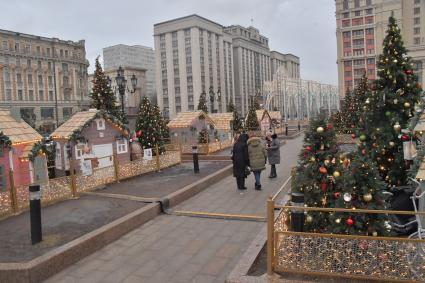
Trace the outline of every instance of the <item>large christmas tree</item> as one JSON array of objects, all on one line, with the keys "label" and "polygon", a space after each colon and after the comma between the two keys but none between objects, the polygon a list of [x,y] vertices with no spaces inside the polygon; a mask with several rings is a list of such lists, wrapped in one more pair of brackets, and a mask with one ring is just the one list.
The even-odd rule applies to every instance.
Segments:
[{"label": "large christmas tree", "polygon": [[116,104],[116,99],[113,91],[112,90],[107,77],[104,73],[99,61],[98,56],[95,61],[95,70],[93,79],[92,83],[93,83],[92,91],[90,95],[91,99],[91,103],[90,107],[96,109],[103,110],[119,119],[124,125],[127,122],[124,114],[119,109]]},{"label": "large christmas tree", "polygon": [[154,154],[155,152],[155,148],[158,144],[159,149],[161,153],[165,150],[164,147],[164,135],[166,135],[166,127],[161,114],[158,108],[152,105],[148,97],[143,97],[139,107],[139,111],[138,116],[136,123],[136,134],[143,148],[152,148]]},{"label": "large christmas tree", "polygon": [[255,131],[260,130],[260,126],[257,118],[255,105],[251,105],[249,109],[248,115],[246,120],[245,127],[248,131]]},{"label": "large christmas tree", "polygon": [[203,112],[208,113],[207,101],[206,100],[206,95],[205,91],[203,91],[200,96],[199,99],[199,101],[197,109],[200,110],[205,111]]},{"label": "large christmas tree", "polygon": [[412,138],[408,135],[404,134],[401,130],[407,128],[409,119],[414,115],[414,108],[420,97],[421,88],[417,81],[417,77],[413,74],[411,58],[407,56],[407,51],[404,47],[399,28],[394,17],[390,17],[388,26],[387,35],[384,40],[383,53],[379,58],[377,67],[379,77],[376,82],[373,90],[366,99],[363,108],[364,123],[363,126],[364,129],[359,136],[361,143],[360,150],[366,150],[372,159],[376,162],[382,178],[386,181],[389,186],[405,184],[409,167],[409,163],[404,160],[403,151],[403,142],[408,141]]}]

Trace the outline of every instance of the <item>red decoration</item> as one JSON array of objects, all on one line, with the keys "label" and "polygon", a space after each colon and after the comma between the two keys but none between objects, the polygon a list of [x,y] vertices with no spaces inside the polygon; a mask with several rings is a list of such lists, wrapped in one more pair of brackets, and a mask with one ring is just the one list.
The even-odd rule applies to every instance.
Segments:
[{"label": "red decoration", "polygon": [[327,129],[331,130],[333,127],[333,125],[332,124],[328,124],[327,127]]},{"label": "red decoration", "polygon": [[373,148],[376,148],[377,146],[376,142],[375,144],[374,142],[372,145]]},{"label": "red decoration", "polygon": [[305,149],[309,152],[313,151],[312,150],[311,146],[307,146]]},{"label": "red decoration", "polygon": [[353,134],[351,135],[352,139],[355,139],[357,137],[355,136],[357,135]]},{"label": "red decoration", "polygon": [[361,151],[362,155],[366,155],[366,149],[364,149]]},{"label": "red decoration", "polygon": [[320,166],[319,171],[321,174],[326,174],[327,173],[327,169],[325,167],[321,167]]},{"label": "red decoration", "polygon": [[351,218],[351,217],[346,220],[346,224],[349,226],[351,226],[355,223],[354,222]]},{"label": "red decoration", "polygon": [[339,198],[341,194],[340,192],[335,192],[334,195],[335,198]]},{"label": "red decoration", "polygon": [[408,75],[409,75],[413,74],[413,70],[411,69],[409,69],[404,72]]},{"label": "red decoration", "polygon": [[356,126],[353,124],[352,123],[351,128],[354,128]]},{"label": "red decoration", "polygon": [[141,137],[142,133],[142,131],[140,130],[136,132],[136,137]]},{"label": "red decoration", "polygon": [[328,185],[326,182],[322,182],[321,184],[321,188],[324,193],[326,193]]},{"label": "red decoration", "polygon": [[402,135],[401,138],[402,141],[409,141],[410,139],[408,135]]}]

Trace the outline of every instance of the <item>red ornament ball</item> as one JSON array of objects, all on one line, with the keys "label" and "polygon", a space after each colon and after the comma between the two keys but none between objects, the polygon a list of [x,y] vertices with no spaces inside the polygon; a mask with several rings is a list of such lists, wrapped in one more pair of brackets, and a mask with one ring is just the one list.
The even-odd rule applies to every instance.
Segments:
[{"label": "red ornament ball", "polygon": [[335,198],[339,198],[341,194],[340,192],[335,192],[334,195]]},{"label": "red ornament ball", "polygon": [[346,223],[348,226],[352,226],[354,223],[354,221],[350,218],[349,217],[346,221]]},{"label": "red ornament ball", "polygon": [[321,188],[324,193],[327,191],[328,184],[326,182],[322,182],[321,184]]},{"label": "red ornament ball", "polygon": [[312,151],[312,147],[311,146],[307,146],[305,149],[307,150],[305,151],[311,152]]},{"label": "red ornament ball", "polygon": [[320,166],[319,171],[321,174],[326,174],[327,173],[327,169],[325,167],[321,167]]},{"label": "red ornament ball", "polygon": [[136,137],[140,137],[142,135],[142,131],[140,130],[136,132]]},{"label": "red ornament ball", "polygon": [[357,135],[353,134],[351,135],[352,139],[355,139],[357,137],[355,136]]},{"label": "red ornament ball", "polygon": [[402,135],[401,138],[402,141],[409,141],[410,139],[408,135]]},{"label": "red ornament ball", "polygon": [[413,74],[413,70],[409,69],[404,72],[408,75],[409,75]]},{"label": "red ornament ball", "polygon": [[366,155],[366,149],[364,149],[361,151],[362,155]]},{"label": "red ornament ball", "polygon": [[327,129],[331,130],[333,127],[333,125],[332,124],[328,124],[327,127]]}]

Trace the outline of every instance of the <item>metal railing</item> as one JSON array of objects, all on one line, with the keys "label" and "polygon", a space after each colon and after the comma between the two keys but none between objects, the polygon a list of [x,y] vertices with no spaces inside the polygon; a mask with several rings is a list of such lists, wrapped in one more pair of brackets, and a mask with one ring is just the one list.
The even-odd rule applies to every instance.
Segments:
[{"label": "metal railing", "polygon": [[[290,230],[290,213],[296,210],[305,212],[329,213],[345,215],[366,214],[381,214],[416,215],[411,211],[400,211],[357,209],[310,207],[281,205],[275,203],[277,194],[267,200],[267,274],[272,276],[273,272],[288,273],[295,273],[310,276],[340,277],[364,280],[379,280],[387,282],[425,282],[425,240],[399,237],[368,236],[365,231],[365,235],[331,234],[327,233],[295,232]],[[276,218],[274,210],[280,210]],[[425,215],[425,212],[417,212],[416,214]]]}]

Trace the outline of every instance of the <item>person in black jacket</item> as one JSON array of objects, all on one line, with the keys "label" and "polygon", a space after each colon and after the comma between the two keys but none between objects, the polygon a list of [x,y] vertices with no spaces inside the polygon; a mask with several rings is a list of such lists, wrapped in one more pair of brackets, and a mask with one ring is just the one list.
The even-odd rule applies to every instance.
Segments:
[{"label": "person in black jacket", "polygon": [[246,173],[246,169],[249,164],[248,150],[247,141],[249,137],[244,133],[239,136],[233,147],[232,155],[233,167],[233,175],[236,179],[237,183],[238,190],[246,190],[245,183]]}]

